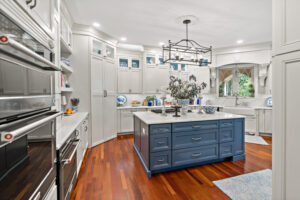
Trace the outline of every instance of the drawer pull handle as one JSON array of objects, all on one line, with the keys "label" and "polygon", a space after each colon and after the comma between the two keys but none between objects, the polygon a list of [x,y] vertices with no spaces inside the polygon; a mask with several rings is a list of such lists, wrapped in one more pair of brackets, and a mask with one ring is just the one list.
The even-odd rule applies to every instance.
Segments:
[{"label": "drawer pull handle", "polygon": [[196,125],[192,126],[192,128],[200,128],[202,126],[200,125]]},{"label": "drawer pull handle", "polygon": [[231,151],[227,149],[227,150],[222,151],[225,153],[230,152]]},{"label": "drawer pull handle", "polygon": [[197,141],[203,139],[200,137],[198,138],[192,138],[193,141]]},{"label": "drawer pull handle", "polygon": [[202,155],[202,153],[196,153],[191,155],[193,156],[191,157],[198,157]]},{"label": "drawer pull handle", "polygon": [[157,144],[165,144],[165,142],[157,142]]},{"label": "drawer pull handle", "polygon": [[164,162],[164,159],[160,159],[162,160],[157,160],[157,162]]},{"label": "drawer pull handle", "polygon": [[223,123],[223,125],[232,125],[232,123]]},{"label": "drawer pull handle", "polygon": [[159,132],[168,131],[168,129],[166,128],[159,128],[158,130]]}]

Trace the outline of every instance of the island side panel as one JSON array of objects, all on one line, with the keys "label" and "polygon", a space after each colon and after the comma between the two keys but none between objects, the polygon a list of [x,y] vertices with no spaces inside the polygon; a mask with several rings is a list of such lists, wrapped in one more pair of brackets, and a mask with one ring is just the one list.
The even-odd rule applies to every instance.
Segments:
[{"label": "island side panel", "polygon": [[140,150],[141,148],[140,152],[143,159],[148,169],[149,169],[149,126],[142,121],[141,122],[141,130],[140,128],[141,132],[141,145]]},{"label": "island side panel", "polygon": [[233,160],[237,160],[244,159],[245,157],[245,120],[243,119],[235,119],[234,130],[234,155]]},{"label": "island side panel", "polygon": [[140,120],[136,117],[134,117],[134,143],[136,147],[139,152],[141,151],[141,120]]}]

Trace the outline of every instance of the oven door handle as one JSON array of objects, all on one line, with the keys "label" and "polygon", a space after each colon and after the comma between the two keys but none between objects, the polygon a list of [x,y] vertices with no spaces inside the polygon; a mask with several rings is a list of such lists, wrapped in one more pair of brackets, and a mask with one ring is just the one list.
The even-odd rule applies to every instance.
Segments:
[{"label": "oven door handle", "polygon": [[73,151],[68,159],[64,159],[62,160],[62,164],[63,166],[71,163],[73,158],[75,155],[80,144],[80,139],[77,143],[77,144]]},{"label": "oven door handle", "polygon": [[61,69],[54,64],[52,63],[48,60],[42,57],[36,53],[20,43],[11,38],[8,37],[8,39],[7,43],[16,49],[30,56],[43,63],[47,65],[51,68],[57,71],[61,71]]},{"label": "oven door handle", "polygon": [[40,120],[27,125],[15,130],[8,132],[0,132],[1,138],[1,143],[5,143],[0,145],[0,148],[7,145],[7,144],[11,143],[17,139],[28,134],[29,133],[34,129],[45,123],[54,119],[62,114],[62,112],[60,112]]}]

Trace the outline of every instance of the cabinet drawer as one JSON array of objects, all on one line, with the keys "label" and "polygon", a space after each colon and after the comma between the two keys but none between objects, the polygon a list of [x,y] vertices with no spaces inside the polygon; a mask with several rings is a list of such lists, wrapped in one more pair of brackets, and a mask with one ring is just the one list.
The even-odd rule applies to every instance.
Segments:
[{"label": "cabinet drawer", "polygon": [[220,144],[220,158],[223,158],[233,156],[233,143],[231,142],[227,143],[224,143]]},{"label": "cabinet drawer", "polygon": [[171,133],[163,133],[161,134],[155,134],[150,136],[150,152],[154,152],[161,151],[170,150],[171,146]]},{"label": "cabinet drawer", "polygon": [[218,146],[217,144],[215,145],[211,145],[200,147],[190,148],[186,149],[174,150],[172,152],[172,166],[179,166],[187,164],[191,164],[199,162],[208,160],[217,159],[218,157]]},{"label": "cabinet drawer", "polygon": [[173,144],[172,148],[175,149],[187,148],[191,147],[195,147],[201,145],[205,145],[214,144],[218,143],[218,129],[211,129],[199,131],[185,132],[179,132],[173,133],[172,140],[172,144]]},{"label": "cabinet drawer", "polygon": [[235,121],[230,119],[228,120],[221,120],[220,123],[220,128],[233,127],[234,122]]},{"label": "cabinet drawer", "polygon": [[217,129],[218,127],[218,121],[206,121],[204,122],[196,122],[178,123],[172,124],[173,133],[174,132],[181,132],[192,131],[196,131],[208,129]]},{"label": "cabinet drawer", "polygon": [[151,153],[150,156],[150,170],[156,170],[160,169],[167,168],[171,167],[171,151],[164,151],[162,152]]},{"label": "cabinet drawer", "polygon": [[220,131],[220,143],[225,142],[229,142],[233,141],[233,133],[234,135],[233,130],[234,130],[232,126],[231,128],[221,128]]},{"label": "cabinet drawer", "polygon": [[157,125],[150,125],[150,134],[154,134],[165,133],[171,132],[171,124],[159,124]]}]

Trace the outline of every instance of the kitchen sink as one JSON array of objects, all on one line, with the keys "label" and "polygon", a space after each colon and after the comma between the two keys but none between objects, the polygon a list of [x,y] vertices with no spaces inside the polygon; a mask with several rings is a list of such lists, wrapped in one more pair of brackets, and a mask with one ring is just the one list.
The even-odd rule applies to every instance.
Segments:
[{"label": "kitchen sink", "polygon": [[255,115],[255,109],[250,107],[223,107],[223,112],[235,114],[242,115],[247,115],[247,116],[251,115]]}]

